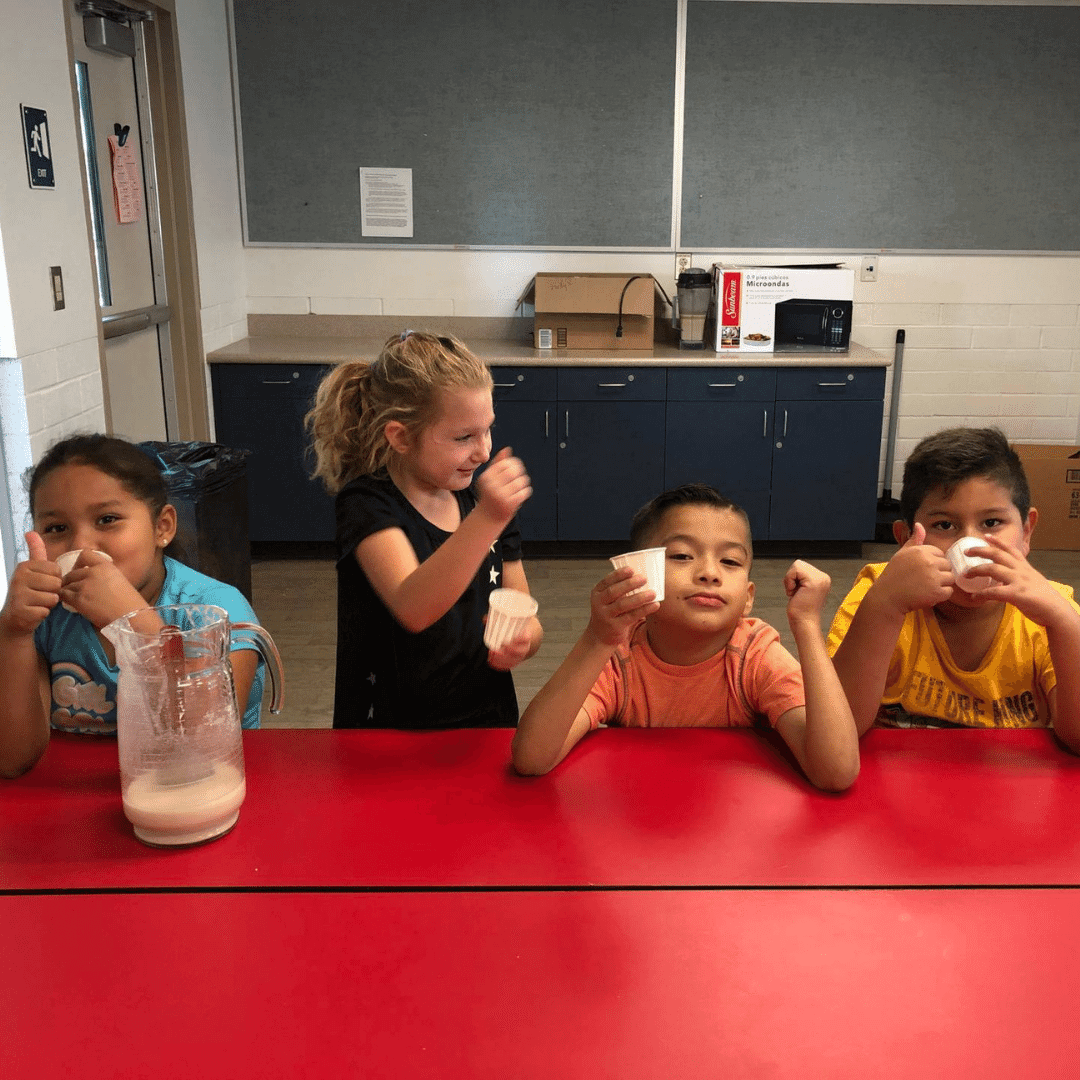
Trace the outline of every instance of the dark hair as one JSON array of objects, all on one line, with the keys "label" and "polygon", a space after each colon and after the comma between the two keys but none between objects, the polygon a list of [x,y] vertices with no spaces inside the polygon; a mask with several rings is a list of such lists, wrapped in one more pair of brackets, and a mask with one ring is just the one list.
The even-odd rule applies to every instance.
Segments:
[{"label": "dark hair", "polygon": [[657,496],[638,510],[631,523],[630,536],[631,545],[636,549],[644,547],[659,526],[663,518],[670,509],[677,506],[708,506],[720,510],[729,510],[742,518],[746,525],[748,538],[752,539],[748,515],[742,508],[710,486],[703,483],[689,483],[666,491]]},{"label": "dark hair", "polygon": [[926,437],[918,443],[905,463],[900,501],[901,515],[909,528],[914,527],[915,515],[931,492],[940,487],[948,498],[961,482],[974,477],[989,479],[1008,491],[1022,518],[1026,519],[1030,508],[1030,493],[1028,483],[1020,458],[1012,448],[1003,432],[996,428],[974,428],[958,427],[943,430]]},{"label": "dark hair", "polygon": [[166,482],[159,466],[150,456],[134,444],[120,438],[99,434],[81,434],[68,437],[52,445],[37,464],[30,470],[27,482],[30,512],[34,512],[35,495],[41,483],[52,472],[65,465],[85,465],[93,467],[118,481],[129,494],[145,503],[149,508],[152,520],[156,522],[168,499]]}]

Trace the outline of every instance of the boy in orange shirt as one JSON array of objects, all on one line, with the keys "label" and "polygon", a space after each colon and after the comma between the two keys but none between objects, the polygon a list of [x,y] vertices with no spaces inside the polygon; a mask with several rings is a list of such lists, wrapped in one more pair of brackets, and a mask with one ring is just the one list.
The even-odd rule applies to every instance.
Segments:
[{"label": "boy in orange shirt", "polygon": [[796,561],[785,576],[789,620],[802,665],[784,649],[774,628],[750,616],[755,590],[750,578],[752,543],[746,513],[706,484],[690,484],[664,493],[639,510],[630,529],[633,548],[665,547],[665,600],[657,604],[653,590],[633,591],[645,585],[645,577],[625,566],[610,573],[591,591],[591,619],[583,635],[522,716],[513,741],[513,764],[521,774],[543,774],[555,766],[585,735],[604,724],[638,727],[750,727],[764,720],[778,731],[813,784],[837,792],[851,785],[859,772],[858,736],[848,703],[828,656],[820,625],[821,609],[830,586],[829,576],[804,562]]}]

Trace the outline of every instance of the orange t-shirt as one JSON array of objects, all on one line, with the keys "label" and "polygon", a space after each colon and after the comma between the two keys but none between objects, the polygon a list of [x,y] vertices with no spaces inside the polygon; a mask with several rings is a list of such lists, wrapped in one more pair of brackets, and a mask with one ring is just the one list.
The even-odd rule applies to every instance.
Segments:
[{"label": "orange t-shirt", "polygon": [[801,666],[780,642],[776,629],[756,618],[741,619],[725,648],[700,664],[685,667],[662,662],[651,649],[644,627],[637,632],[629,648],[620,648],[603,669],[584,704],[592,730],[603,724],[633,727],[748,727],[766,720],[772,727],[786,711],[806,705]]}]

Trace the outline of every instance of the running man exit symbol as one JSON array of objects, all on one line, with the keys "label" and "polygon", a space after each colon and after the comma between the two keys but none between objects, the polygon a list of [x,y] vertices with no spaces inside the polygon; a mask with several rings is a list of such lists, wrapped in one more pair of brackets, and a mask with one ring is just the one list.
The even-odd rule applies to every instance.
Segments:
[{"label": "running man exit symbol", "polygon": [[53,165],[46,111],[21,105],[23,121],[24,142],[25,146],[30,187],[35,188],[55,188]]}]

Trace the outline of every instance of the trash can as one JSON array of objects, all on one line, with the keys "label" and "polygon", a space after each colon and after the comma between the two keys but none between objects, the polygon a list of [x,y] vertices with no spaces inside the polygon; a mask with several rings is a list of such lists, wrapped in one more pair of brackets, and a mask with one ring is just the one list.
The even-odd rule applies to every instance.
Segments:
[{"label": "trash can", "polygon": [[215,443],[146,441],[138,445],[161,465],[168,490],[169,501],[175,506],[177,514],[177,533],[168,553],[190,567],[239,589],[250,602],[252,597],[246,473],[246,460],[251,451]]}]

